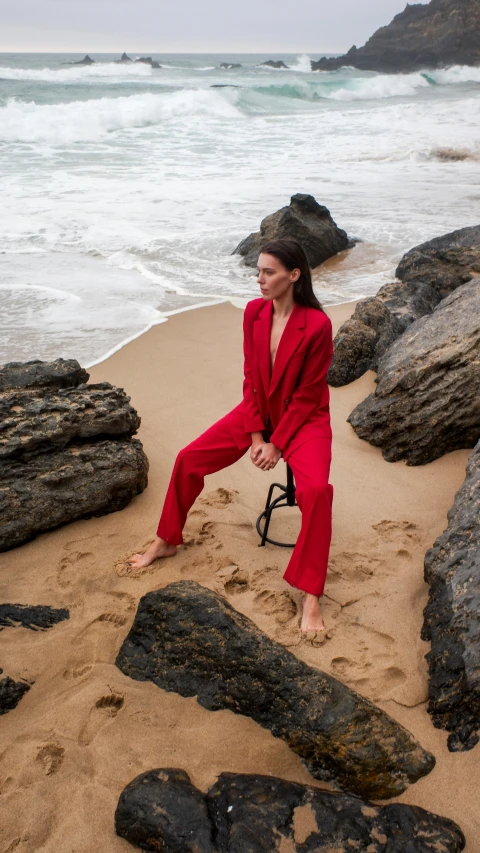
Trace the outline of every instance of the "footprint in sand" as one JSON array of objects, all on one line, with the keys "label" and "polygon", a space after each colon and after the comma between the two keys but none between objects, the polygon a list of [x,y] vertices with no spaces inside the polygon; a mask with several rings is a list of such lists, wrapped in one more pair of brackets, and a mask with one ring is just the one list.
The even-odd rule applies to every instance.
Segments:
[{"label": "footprint in sand", "polygon": [[415,523],[408,521],[383,520],[371,526],[382,537],[391,541],[396,541],[400,536],[403,540],[406,537],[415,542],[420,541],[419,528]]},{"label": "footprint in sand", "polygon": [[63,678],[67,680],[76,679],[80,678],[85,675],[91,672],[93,665],[91,664],[87,664],[76,667],[69,668],[63,671]]},{"label": "footprint in sand", "polygon": [[239,493],[237,490],[222,488],[217,489],[208,493],[201,498],[199,502],[204,505],[217,508],[222,508],[234,502],[235,498]]},{"label": "footprint in sand", "polygon": [[107,695],[100,697],[90,711],[86,722],[80,731],[79,740],[80,745],[85,746],[89,745],[107,723],[109,719],[115,718],[124,705],[124,697],[116,693],[112,693]]},{"label": "footprint in sand", "polygon": [[38,748],[36,759],[42,766],[46,776],[50,776],[57,772],[63,762],[65,754],[64,748],[55,743],[48,743]]},{"label": "footprint in sand", "polygon": [[282,591],[274,590],[263,590],[255,596],[254,605],[255,610],[260,611],[275,618],[275,621],[281,625],[285,625],[297,616],[298,611],[297,604],[291,595],[287,590]]},{"label": "footprint in sand", "polygon": [[332,658],[330,665],[330,669],[333,675],[343,681],[348,685],[358,689],[364,689],[372,699],[386,698],[391,691],[405,683],[407,676],[403,670],[396,665],[396,644],[394,638],[387,634],[357,623],[353,623],[340,617],[338,635],[344,630],[354,642],[356,651],[355,658],[352,659],[346,655],[338,655]]},{"label": "footprint in sand", "polygon": [[234,564],[219,568],[216,573],[216,588],[219,593],[229,595],[241,593],[245,592],[250,589],[249,576],[247,572],[243,571]]},{"label": "footprint in sand", "polygon": [[103,623],[108,623],[117,627],[122,627],[128,622],[128,617],[118,613],[108,612],[100,615],[95,621]]},{"label": "footprint in sand", "polygon": [[81,551],[67,555],[61,559],[56,572],[58,585],[62,588],[66,588],[78,582],[79,576],[85,577],[85,573],[95,565],[95,555],[90,551],[80,552]]}]

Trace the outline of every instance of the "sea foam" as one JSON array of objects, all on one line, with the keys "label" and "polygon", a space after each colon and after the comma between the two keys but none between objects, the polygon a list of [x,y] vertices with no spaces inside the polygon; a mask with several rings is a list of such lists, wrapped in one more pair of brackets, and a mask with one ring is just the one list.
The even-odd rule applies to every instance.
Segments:
[{"label": "sea foam", "polygon": [[115,131],[153,126],[174,118],[193,116],[236,118],[239,114],[237,108],[214,90],[187,90],[159,95],[147,93],[126,97],[104,98],[58,104],[42,105],[10,99],[4,108],[0,108],[0,140],[6,142],[20,142],[27,143],[44,142],[54,145],[73,142],[98,140]]}]

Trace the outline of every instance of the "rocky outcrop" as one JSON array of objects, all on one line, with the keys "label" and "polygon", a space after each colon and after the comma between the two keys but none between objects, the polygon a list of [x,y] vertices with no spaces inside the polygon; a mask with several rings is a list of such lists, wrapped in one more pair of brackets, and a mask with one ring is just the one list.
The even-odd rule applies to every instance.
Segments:
[{"label": "rocky outcrop", "polygon": [[464,483],[456,495],[454,504],[448,514],[448,526],[428,552],[425,559],[425,580],[430,584],[429,601],[424,613],[423,639],[431,641],[431,650],[427,656],[429,667],[430,683],[428,708],[435,726],[451,732],[448,741],[449,750],[454,751],[470,749],[479,742],[480,716],[480,441],[470,456]]},{"label": "rocky outcrop", "polygon": [[480,435],[480,278],[476,278],[456,290],[439,304],[433,313],[414,322],[379,362],[376,391],[354,409],[348,419],[358,436],[381,448],[386,461],[406,460],[409,465],[425,464],[455,449],[473,447]]},{"label": "rocky outcrop", "polygon": [[151,57],[140,57],[134,61],[138,63],[149,65],[153,68],[158,69],[162,67],[160,64]]},{"label": "rocky outcrop", "polygon": [[462,831],[453,821],[432,814],[420,808],[401,804],[379,806],[350,795],[329,792],[268,776],[223,773],[206,795],[194,787],[186,771],[168,768],[153,770],[137,777],[121,793],[115,816],[116,833],[143,850],[170,853],[269,853],[276,850],[287,850],[291,853],[352,853],[436,853],[455,853],[464,849],[465,841]]},{"label": "rocky outcrop", "polygon": [[184,581],[147,594],[141,599],[134,623],[117,657],[116,664],[125,675],[141,681],[150,680],[163,689],[188,697],[196,696],[200,704],[210,710],[227,709],[250,717],[286,742],[303,760],[315,778],[336,781],[342,788],[365,796],[388,798],[396,795],[433,768],[435,759],[423,750],[409,733],[376,707],[332,677],[301,662],[282,646],[270,640],[248,619],[234,610],[224,599],[195,583]]},{"label": "rocky outcrop", "polygon": [[121,57],[120,60],[116,60],[114,64],[126,64],[133,63],[133,59],[132,59],[124,52]]},{"label": "rocky outcrop", "polygon": [[140,442],[131,438],[141,422],[124,391],[105,383],[87,385],[88,374],[74,361],[58,361],[52,363],[32,362],[24,365],[13,363],[0,368],[0,551],[8,550],[32,538],[39,532],[51,529],[70,520],[104,514],[123,508],[147,486],[148,463]]},{"label": "rocky outcrop", "polygon": [[33,630],[45,630],[54,626],[62,621],[69,619],[69,611],[65,609],[52,608],[48,606],[36,606],[16,604],[0,604],[0,631],[7,627],[16,627],[20,626]]},{"label": "rocky outcrop", "polygon": [[288,67],[283,61],[279,60],[268,60],[261,63],[259,67],[266,67],[276,69],[288,69]]},{"label": "rocky outcrop", "polygon": [[360,69],[384,72],[399,72],[450,65],[480,65],[480,7],[477,0],[432,0],[427,4],[408,4],[403,12],[395,16],[392,22],[376,31],[363,47],[357,49],[355,45],[343,56],[332,58],[324,57],[312,64],[312,70],[335,70],[343,66],[352,66]]},{"label": "rocky outcrop", "polygon": [[[14,709],[18,704],[25,693],[30,689],[30,685],[24,682],[16,682],[8,676],[0,679],[0,716],[5,714]],[[0,667],[0,675],[4,672]]]},{"label": "rocky outcrop", "polygon": [[233,254],[241,254],[247,266],[256,267],[259,254],[263,245],[274,238],[289,237],[298,240],[305,250],[310,266],[315,267],[339,252],[353,245],[345,232],[337,227],[327,208],[321,205],[310,195],[298,194],[292,196],[289,205],[266,217],[261,223],[259,232],[252,233],[237,246]]},{"label": "rocky outcrop", "polygon": [[446,234],[415,247],[405,254],[397,267],[396,276],[404,282],[408,282],[420,280],[431,287],[438,294],[439,299],[443,299],[460,286],[480,274],[480,226],[468,227]]},{"label": "rocky outcrop", "polygon": [[379,360],[396,338],[400,336],[414,321],[432,312],[441,300],[480,272],[480,225],[452,232],[417,246],[404,255],[396,271],[397,280],[382,287],[374,298],[367,299],[357,305],[354,315],[341,326],[335,338],[334,355],[328,376],[329,384],[336,387],[346,384],[360,377],[368,369],[376,370]]},{"label": "rocky outcrop", "polygon": [[94,60],[88,55],[86,55],[82,60],[76,61],[65,62],[61,63],[62,65],[83,66],[89,66],[95,64],[95,60]]}]

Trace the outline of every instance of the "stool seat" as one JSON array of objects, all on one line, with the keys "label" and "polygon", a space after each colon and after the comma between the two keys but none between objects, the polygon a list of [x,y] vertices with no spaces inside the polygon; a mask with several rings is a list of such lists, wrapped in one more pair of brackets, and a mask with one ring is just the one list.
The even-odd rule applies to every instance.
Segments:
[{"label": "stool seat", "polygon": [[[265,546],[265,542],[281,547],[291,548],[295,547],[295,543],[286,543],[277,541],[268,537],[268,531],[271,519],[272,512],[276,509],[286,506],[290,507],[297,506],[295,494],[296,489],[292,470],[287,462],[287,485],[276,483],[271,484],[268,492],[266,504],[264,511],[258,517],[256,523],[256,528],[258,533],[261,538],[260,547]],[[272,496],[275,488],[279,489],[281,493],[276,499],[272,501]],[[262,530],[262,519],[264,523]]]}]

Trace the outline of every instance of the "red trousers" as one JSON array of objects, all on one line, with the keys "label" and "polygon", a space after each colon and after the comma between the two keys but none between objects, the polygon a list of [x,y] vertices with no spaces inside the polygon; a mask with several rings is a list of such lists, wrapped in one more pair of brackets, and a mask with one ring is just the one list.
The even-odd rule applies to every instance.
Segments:
[{"label": "red trousers", "polygon": [[[320,597],[324,590],[331,536],[333,487],[328,483],[331,458],[331,440],[328,436],[307,440],[287,457],[295,478],[297,502],[302,514],[302,524],[300,533],[284,576],[291,586]],[[189,510],[204,487],[204,477],[231,465],[243,456],[251,445],[251,436],[245,432],[245,447],[239,448],[232,438],[229,423],[240,415],[233,411],[211,426],[208,430],[179,452],[173,470],[158,528],[157,535],[168,543],[176,545],[183,543],[182,533]]]}]

